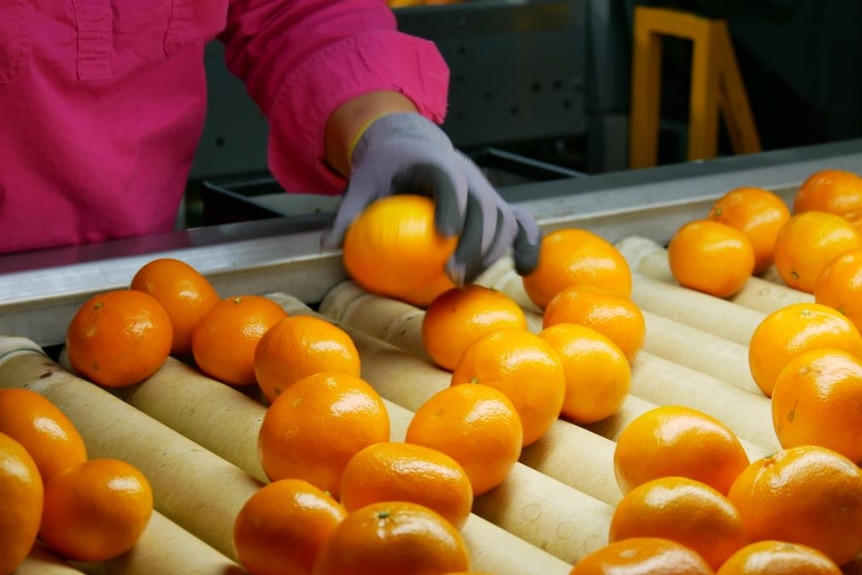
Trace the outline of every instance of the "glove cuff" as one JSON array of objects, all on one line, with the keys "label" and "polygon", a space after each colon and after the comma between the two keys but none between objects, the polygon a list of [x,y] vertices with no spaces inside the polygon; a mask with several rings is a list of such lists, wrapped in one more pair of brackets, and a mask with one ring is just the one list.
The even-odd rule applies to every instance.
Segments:
[{"label": "glove cuff", "polygon": [[430,142],[437,146],[442,146],[446,149],[453,149],[452,143],[444,132],[435,123],[419,113],[411,112],[394,112],[384,114],[374,117],[365,124],[355,137],[349,150],[349,158],[352,165],[361,159],[372,142],[379,141],[374,145],[379,146],[381,141],[389,141],[404,140],[411,141],[422,140]]}]

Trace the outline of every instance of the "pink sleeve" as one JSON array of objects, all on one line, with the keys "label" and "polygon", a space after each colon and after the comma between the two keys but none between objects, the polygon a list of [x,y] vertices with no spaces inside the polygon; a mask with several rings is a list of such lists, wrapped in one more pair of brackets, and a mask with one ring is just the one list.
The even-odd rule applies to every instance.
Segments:
[{"label": "pink sleeve", "polygon": [[228,69],[245,82],[248,91],[270,122],[269,163],[272,173],[286,190],[292,192],[340,194],[345,186],[345,179],[328,168],[324,161],[324,128],[329,115],[339,105],[362,93],[382,89],[399,91],[412,100],[422,114],[441,124],[446,112],[449,73],[448,67],[432,42],[397,32],[395,16],[383,0],[322,1],[316,0],[232,0],[229,10],[227,28],[220,38],[225,44]]}]

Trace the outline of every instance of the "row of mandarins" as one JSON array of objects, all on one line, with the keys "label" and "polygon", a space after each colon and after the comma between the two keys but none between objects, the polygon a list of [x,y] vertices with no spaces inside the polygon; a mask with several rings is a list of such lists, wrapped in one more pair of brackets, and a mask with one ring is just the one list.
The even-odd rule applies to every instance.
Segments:
[{"label": "row of mandarins", "polygon": [[[157,369],[169,350],[189,358],[211,377],[241,387],[257,383],[264,399],[271,404],[261,429],[261,458],[272,481],[238,518],[238,555],[253,574],[299,559],[271,553],[275,536],[318,537],[298,547],[310,552],[322,545],[321,531],[304,527],[341,524],[347,510],[386,502],[386,510],[367,508],[378,521],[398,515],[386,500],[396,493],[435,509],[456,529],[466,518],[472,498],[500,484],[518,457],[520,448],[538,439],[554,419],[561,416],[581,424],[611,416],[628,392],[629,369],[644,339],[643,317],[628,298],[632,280],[624,260],[608,243],[583,230],[561,230],[545,237],[539,269],[524,279],[524,288],[543,313],[543,330],[536,335],[527,331],[522,310],[503,294],[476,286],[454,289],[438,276],[403,273],[410,261],[428,261],[429,247],[402,239],[396,244],[409,250],[394,264],[379,256],[387,250],[367,246],[385,225],[370,218],[383,207],[424,220],[428,237],[433,207],[426,199],[403,196],[371,207],[353,229],[353,237],[367,237],[357,252],[350,233],[345,241],[345,266],[370,291],[393,290],[406,280],[414,283],[391,295],[426,307],[422,338],[433,361],[453,373],[453,385],[418,409],[405,445],[387,443],[388,423],[376,392],[359,379],[359,358],[346,332],[313,317],[289,317],[267,298],[248,296],[218,299],[204,278],[180,262],[162,259],[144,267],[121,297],[136,298],[136,303],[114,305],[104,293],[85,305],[70,327],[67,349],[72,367],[100,385],[129,385]],[[645,453],[667,413],[657,412],[619,439],[616,466],[621,491],[634,491],[642,504],[651,499],[634,488],[647,481],[651,467],[657,476],[669,473],[661,462],[691,462],[685,473],[699,478],[688,506],[714,501],[713,492],[703,492],[711,477],[695,473],[708,467],[694,451],[680,458],[680,445],[697,445],[714,423],[695,413],[689,439],[658,446],[660,454]],[[124,320],[103,312],[150,310],[129,291],[152,294],[170,318],[154,321],[169,333],[146,368],[123,379],[108,379],[117,365],[127,366],[148,357],[139,341],[130,356],[120,355]],[[293,533],[283,533],[290,511],[285,494],[314,490],[326,516],[295,521]],[[308,426],[335,402],[359,395],[372,407],[341,420]],[[439,470],[430,486],[417,483],[414,476],[390,473],[396,462],[407,460],[434,461]],[[637,527],[624,538],[634,544],[647,525],[636,507],[619,506],[614,538],[623,537],[625,524]],[[454,566],[464,564],[466,551],[449,529],[449,548],[438,538],[427,557],[456,557]],[[283,515],[270,533],[252,532],[250,526],[262,524],[254,514]],[[106,339],[91,349],[84,345],[102,321],[107,326]],[[492,400],[501,417],[469,417]],[[704,542],[726,541],[708,529],[688,529]],[[307,422],[290,430],[302,440],[283,441],[284,421]],[[203,295],[204,304],[181,300],[180,293]],[[378,287],[368,285],[393,269],[400,270]],[[653,522],[669,518],[656,508],[648,511]],[[728,443],[725,429],[713,441],[718,448]],[[716,567],[719,555],[697,548]],[[739,464],[739,450],[730,446],[728,459]],[[693,508],[685,506],[669,519],[675,521]],[[445,251],[452,243],[430,235]],[[665,537],[652,548],[667,552]],[[369,477],[379,478],[378,486],[368,488]],[[361,254],[377,254],[376,258],[362,262]],[[650,489],[668,489],[666,479]],[[310,407],[297,417],[296,406]],[[389,212],[384,222],[399,221]],[[488,447],[501,445],[496,455]],[[588,560],[575,567],[585,570]],[[383,573],[379,564],[370,571]]]}]

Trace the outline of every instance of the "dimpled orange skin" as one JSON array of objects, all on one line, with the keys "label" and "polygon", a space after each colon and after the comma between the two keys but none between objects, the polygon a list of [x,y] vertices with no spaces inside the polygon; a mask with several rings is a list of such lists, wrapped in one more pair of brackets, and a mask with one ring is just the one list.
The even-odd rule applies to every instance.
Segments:
[{"label": "dimpled orange skin", "polygon": [[389,439],[390,423],[386,406],[376,390],[361,378],[337,371],[323,371],[302,378],[278,395],[265,413],[258,436],[258,450],[262,466],[269,479],[301,478],[338,498],[343,469],[355,454],[369,445]]},{"label": "dimpled orange skin", "polygon": [[253,575],[306,575],[311,572],[319,550],[346,515],[344,507],[329,494],[305,481],[297,479],[282,479],[263,486],[247,500],[235,518],[233,529],[234,547],[239,563]]},{"label": "dimpled orange skin", "polygon": [[456,571],[469,571],[471,563],[468,547],[458,530],[435,512],[421,505],[408,502],[393,501],[374,503],[349,513],[321,548],[312,575],[423,575]]},{"label": "dimpled orange skin", "polygon": [[862,209],[862,178],[856,174],[847,170],[831,169],[824,169],[811,174],[803,183],[794,195],[793,210],[795,214],[813,210],[825,211],[841,215],[856,210]]},{"label": "dimpled orange skin", "polygon": [[732,296],[742,289],[753,272],[755,265],[755,254],[753,245],[745,233],[727,224],[711,220],[699,220],[686,223],[677,230],[669,241],[667,249],[668,261],[672,275],[682,286],[718,297],[724,298]]},{"label": "dimpled orange skin", "polygon": [[155,373],[169,356],[171,350],[173,333],[169,315],[155,298],[143,292],[129,289],[118,289],[92,296],[79,307],[69,324],[66,334],[66,353],[71,366],[86,379],[104,387],[117,388],[135,384]]},{"label": "dimpled orange skin", "polygon": [[858,357],[862,357],[862,336],[850,320],[835,310],[825,305],[814,303],[795,303],[783,307],[767,315],[756,327],[749,342],[749,366],[753,379],[767,397],[771,397],[775,382],[779,373],[792,358],[806,351],[821,348],[842,349]]},{"label": "dimpled orange skin", "polygon": [[607,544],[581,558],[573,567],[568,575],[713,575],[713,568],[695,551],[675,541],[659,537],[634,537]]},{"label": "dimpled orange skin", "polygon": [[523,445],[527,446],[540,439],[561,414],[566,392],[566,375],[562,362],[553,347],[539,336],[525,329],[503,328],[484,335],[472,343],[461,356],[451,378],[452,385],[480,383],[496,388],[501,391],[511,400],[521,419],[523,427]]},{"label": "dimpled orange skin", "polygon": [[842,350],[826,348],[807,352],[792,359],[780,373],[774,386],[771,405],[774,429],[781,444],[784,448],[810,444],[817,445],[833,449],[857,463],[862,462],[862,419],[859,415],[862,411],[862,360]]},{"label": "dimpled orange skin", "polygon": [[0,431],[0,509],[0,572],[4,575],[14,573],[25,559],[36,541],[43,505],[43,482],[35,462],[22,445],[11,437]]},{"label": "dimpled orange skin", "polygon": [[500,291],[476,284],[470,284],[465,286],[452,288],[439,296],[429,305],[423,317],[421,334],[424,346],[429,356],[441,367],[450,371],[454,369],[462,353],[474,341],[488,332],[505,327],[527,328],[527,320],[524,312],[512,298]]},{"label": "dimpled orange skin", "polygon": [[774,253],[774,265],[780,277],[788,286],[807,293],[813,293],[818,276],[831,260],[844,252],[862,248],[862,235],[846,218],[833,213],[814,210],[795,214],[783,225],[776,239]]},{"label": "dimpled orange skin", "polygon": [[781,227],[790,217],[790,209],[783,199],[775,193],[765,189],[756,187],[741,187],[728,191],[712,205],[707,215],[707,219],[722,222],[738,229],[749,237],[755,252],[755,265],[753,273],[759,275],[767,271],[772,264],[775,239]]},{"label": "dimpled orange skin", "polygon": [[781,450],[772,455],[752,462],[737,478],[728,494],[728,498],[739,511],[751,541],[773,539],[806,545],[824,553],[840,566],[850,561],[862,551],[862,472],[856,464],[841,454],[820,446],[806,445]]},{"label": "dimpled orange skin", "polygon": [[828,306],[840,312],[853,322],[857,329],[862,330],[862,248],[846,252],[832,259],[820,273],[815,284],[814,291],[815,302]]},{"label": "dimpled orange skin", "polygon": [[82,437],[69,418],[47,398],[32,390],[21,388],[0,389],[0,432],[5,433],[23,445],[34,460],[43,479],[46,480],[66,468],[79,464],[87,459],[87,451]]},{"label": "dimpled orange skin", "polygon": [[717,569],[728,557],[749,542],[740,514],[728,498],[704,483],[684,477],[670,476],[655,479],[642,484],[625,494],[615,507],[609,530],[609,543],[632,537],[662,537],[674,540],[698,552],[713,569]]},{"label": "dimpled orange skin", "polygon": [[153,492],[147,478],[135,467],[121,460],[106,458],[92,459],[57,474],[45,483],[45,503],[39,536],[49,549],[71,560],[89,562],[104,561],[118,556],[133,547],[146,528],[153,510]]},{"label": "dimpled orange skin", "polygon": [[749,465],[749,459],[739,439],[726,425],[706,414],[688,407],[668,405],[648,410],[631,421],[618,437],[614,452],[614,471],[617,482],[623,494],[646,482],[664,476],[682,476],[701,481],[726,495],[738,474]]},{"label": "dimpled orange skin", "polygon": [[380,295],[417,301],[430,284],[446,282],[440,276],[445,274],[446,263],[454,252],[457,244],[457,237],[444,237],[437,232],[434,222],[434,204],[432,199],[426,196],[407,194],[396,194],[379,199],[369,205],[352,223],[345,234],[342,249],[342,255],[345,268],[352,279],[365,290]]},{"label": "dimpled orange skin", "polygon": [[340,501],[349,512],[373,503],[392,500],[409,501],[423,505],[437,512],[459,529],[463,528],[472,510],[473,492],[470,480],[465,471],[452,457],[436,449],[419,445],[400,442],[381,442],[369,446],[355,454],[344,468],[340,486]]},{"label": "dimpled orange skin", "polygon": [[751,543],[735,553],[717,570],[716,575],[841,575],[842,571],[829,557],[817,550],[804,545],[774,540],[764,540]]},{"label": "dimpled orange skin", "polygon": [[584,229],[566,228],[552,231],[543,237],[540,246],[538,264],[535,270],[523,277],[523,286],[528,296],[540,309],[544,309],[553,297],[562,290],[573,285],[588,285],[604,291],[625,297],[630,297],[632,289],[632,277],[630,268],[626,260],[613,244],[594,233]]}]

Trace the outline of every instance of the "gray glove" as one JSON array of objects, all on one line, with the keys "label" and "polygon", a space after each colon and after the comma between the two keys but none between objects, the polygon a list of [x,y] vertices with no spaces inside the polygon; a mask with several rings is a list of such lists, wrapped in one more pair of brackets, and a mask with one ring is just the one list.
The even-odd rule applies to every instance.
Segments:
[{"label": "gray glove", "polygon": [[532,271],[537,264],[541,232],[535,220],[527,210],[504,201],[479,169],[468,157],[456,150],[446,134],[436,124],[417,113],[394,113],[376,120],[361,136],[352,154],[350,181],[333,223],[322,239],[324,247],[335,248],[340,246],[347,229],[356,216],[376,199],[390,194],[403,193],[426,194],[435,201],[435,226],[443,236],[459,235],[459,243],[446,268],[447,274],[458,286],[469,283],[512,248],[517,273],[524,275]]}]

